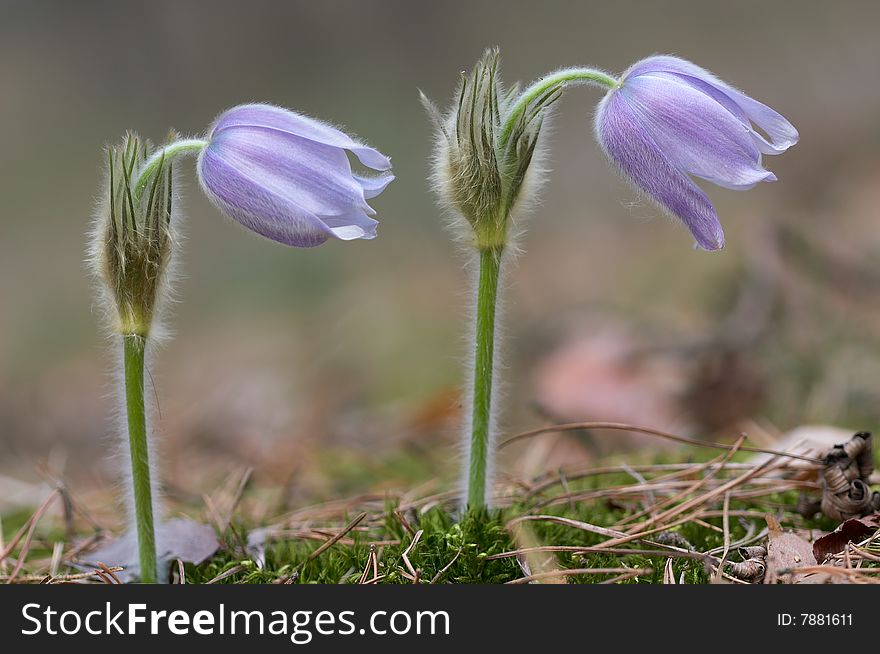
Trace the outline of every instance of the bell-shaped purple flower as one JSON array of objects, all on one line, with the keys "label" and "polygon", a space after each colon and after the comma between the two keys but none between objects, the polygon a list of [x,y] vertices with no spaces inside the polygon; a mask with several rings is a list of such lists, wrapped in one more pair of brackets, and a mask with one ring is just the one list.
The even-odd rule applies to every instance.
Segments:
[{"label": "bell-shaped purple flower", "polygon": [[699,246],[707,250],[721,249],[724,244],[724,235],[715,210],[705,193],[690,179],[689,174],[726,188],[745,190],[762,181],[776,181],[775,175],[762,167],[762,154],[780,154],[798,141],[798,132],[787,120],[774,110],[736,90],[707,71],[687,61],[671,56],[653,56],[636,63],[623,75],[618,86],[610,91],[598,106],[595,122],[596,136],[604,151],[632,183],[669,213],[680,218],[690,230]]},{"label": "bell-shaped purple flower", "polygon": [[[199,181],[205,193],[222,212],[253,231],[284,244],[301,247],[316,247],[330,238],[346,240],[375,238],[377,223],[371,216],[376,214],[366,201],[379,195],[393,179],[390,160],[383,154],[327,124],[279,107],[263,104],[250,104],[232,108],[220,115],[209,131],[207,144],[199,155],[197,167]],[[358,175],[353,171],[346,151],[353,153],[364,167],[381,172],[373,176]]]}]

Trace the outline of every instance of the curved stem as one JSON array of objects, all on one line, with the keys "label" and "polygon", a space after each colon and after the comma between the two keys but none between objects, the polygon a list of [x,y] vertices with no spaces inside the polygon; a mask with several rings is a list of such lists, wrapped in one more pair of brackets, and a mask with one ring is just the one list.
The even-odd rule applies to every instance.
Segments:
[{"label": "curved stem", "polygon": [[209,141],[201,139],[181,139],[156,150],[145,162],[139,172],[134,186],[136,197],[139,201],[150,178],[157,170],[162,162],[169,162],[174,158],[181,155],[198,153],[208,145]]},{"label": "curved stem", "polygon": [[144,396],[144,359],[146,340],[142,335],[125,335],[123,339],[124,347],[124,373],[126,397],[127,420],[134,499],[134,507],[140,566],[140,578],[143,583],[157,583],[157,563],[153,514],[152,494]]},{"label": "curved stem", "polygon": [[520,94],[508,115],[501,132],[501,141],[502,151],[506,146],[517,120],[521,118],[529,104],[542,96],[555,87],[562,87],[574,84],[591,84],[609,89],[615,88],[621,84],[619,80],[601,70],[588,68],[571,68],[559,71],[542,78],[531,85]]},{"label": "curved stem", "polygon": [[473,381],[471,438],[469,452],[467,506],[471,511],[486,507],[487,467],[490,454],[494,358],[496,308],[503,247],[480,248],[479,272],[475,332],[475,352]]}]

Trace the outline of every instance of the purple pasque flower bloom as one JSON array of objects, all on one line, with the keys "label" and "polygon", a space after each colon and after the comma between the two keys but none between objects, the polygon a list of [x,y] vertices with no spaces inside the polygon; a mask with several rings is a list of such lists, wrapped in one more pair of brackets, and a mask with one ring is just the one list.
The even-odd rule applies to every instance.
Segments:
[{"label": "purple pasque flower bloom", "polygon": [[[265,104],[249,104],[232,108],[220,115],[208,133],[208,143],[199,154],[197,168],[200,185],[211,200],[222,212],[253,231],[284,244],[300,247],[314,247],[331,238],[346,240],[375,238],[378,222],[371,217],[376,213],[366,202],[381,193],[394,178],[389,158],[328,124],[279,107]],[[352,171],[347,152],[353,153],[364,167],[381,172],[371,176],[358,175]]]},{"label": "purple pasque flower bloom", "polygon": [[772,109],[740,92],[693,63],[671,56],[654,56],[635,63],[600,103],[595,118],[596,137],[605,152],[631,182],[669,213],[680,218],[691,231],[699,247],[708,250],[721,249],[724,244],[724,235],[716,211],[705,193],[690,179],[691,175],[730,189],[745,190],[762,181],[776,181],[775,175],[762,167],[762,154],[780,154],[798,142],[798,132],[785,118]]}]

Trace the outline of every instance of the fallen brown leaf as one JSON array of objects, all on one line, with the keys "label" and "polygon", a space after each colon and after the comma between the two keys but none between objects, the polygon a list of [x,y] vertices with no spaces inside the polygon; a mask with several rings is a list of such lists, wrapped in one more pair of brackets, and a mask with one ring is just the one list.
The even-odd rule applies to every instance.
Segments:
[{"label": "fallen brown leaf", "polygon": [[797,578],[796,574],[788,572],[804,566],[815,566],[817,562],[810,543],[796,534],[783,531],[779,523],[773,516],[767,515],[766,520],[769,532],[767,548],[766,569],[764,580],[764,584],[789,583],[815,583],[815,580],[807,581]]},{"label": "fallen brown leaf", "polygon": [[813,544],[813,552],[817,562],[823,562],[830,556],[844,550],[848,542],[858,542],[869,536],[880,528],[880,515],[876,513],[859,519],[850,519],[841,524],[835,531],[817,539]]}]

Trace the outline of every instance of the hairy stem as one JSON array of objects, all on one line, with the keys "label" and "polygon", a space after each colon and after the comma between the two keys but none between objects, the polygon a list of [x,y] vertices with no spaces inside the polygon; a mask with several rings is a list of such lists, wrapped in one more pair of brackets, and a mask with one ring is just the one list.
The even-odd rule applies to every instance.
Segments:
[{"label": "hairy stem", "polygon": [[134,186],[135,194],[139,201],[142,196],[143,192],[152,176],[163,162],[167,163],[176,157],[187,154],[195,154],[201,151],[208,145],[208,141],[200,139],[181,139],[157,149],[144,163],[139,172]]},{"label": "hairy stem", "polygon": [[619,85],[619,80],[600,70],[588,68],[569,68],[546,76],[533,83],[521,93],[508,113],[500,135],[501,150],[504,151],[516,124],[531,103],[540,98],[555,87],[563,87],[575,84],[591,84],[611,89]]},{"label": "hairy stem", "polygon": [[493,380],[496,311],[503,246],[479,249],[479,272],[475,329],[475,350],[472,397],[472,416],[468,479],[467,505],[472,511],[486,507],[487,477],[487,467],[490,454]]},{"label": "hairy stem", "polygon": [[128,433],[129,437],[131,468],[134,496],[134,506],[140,566],[140,578],[143,583],[157,583],[157,564],[149,456],[144,395],[144,362],[146,339],[142,335],[124,335],[124,370]]}]

